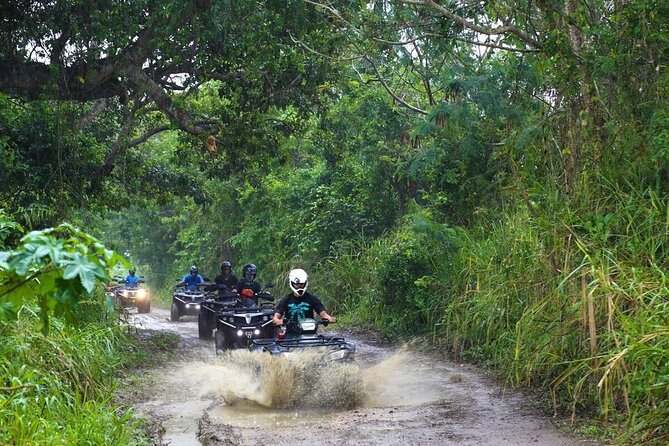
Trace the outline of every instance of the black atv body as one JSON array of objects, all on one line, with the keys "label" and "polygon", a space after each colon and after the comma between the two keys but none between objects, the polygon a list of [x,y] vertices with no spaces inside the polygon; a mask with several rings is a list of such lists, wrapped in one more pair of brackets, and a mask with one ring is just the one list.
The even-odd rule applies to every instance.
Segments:
[{"label": "black atv body", "polygon": [[204,300],[208,298],[208,294],[205,290],[205,286],[209,284],[199,284],[197,290],[189,290],[185,287],[181,287],[175,288],[172,295],[173,299],[171,304],[170,319],[173,323],[179,321],[182,316],[197,316],[200,314],[201,304]]},{"label": "black atv body", "polygon": [[209,294],[201,303],[200,308],[200,312],[198,316],[198,335],[199,339],[207,340],[213,338],[213,333],[216,328],[216,319],[218,314],[228,312],[240,307],[239,295],[236,293],[225,288],[218,291],[218,294]]},{"label": "black atv body", "polygon": [[256,295],[257,305],[245,307],[239,303],[231,307],[221,304],[216,307],[215,326],[215,345],[217,350],[240,348],[247,348],[252,340],[273,337],[276,328],[272,322],[274,311],[274,296],[264,290]]},{"label": "black atv body", "polygon": [[258,339],[254,339],[249,344],[249,350],[257,352],[265,352],[274,355],[282,355],[302,349],[311,349],[316,348],[330,350],[329,359],[337,361],[348,361],[352,360],[356,349],[355,343],[351,342],[340,336],[328,336],[317,333],[318,325],[327,325],[327,321],[317,321],[313,319],[304,319],[297,323],[289,323],[283,326],[274,338]]}]

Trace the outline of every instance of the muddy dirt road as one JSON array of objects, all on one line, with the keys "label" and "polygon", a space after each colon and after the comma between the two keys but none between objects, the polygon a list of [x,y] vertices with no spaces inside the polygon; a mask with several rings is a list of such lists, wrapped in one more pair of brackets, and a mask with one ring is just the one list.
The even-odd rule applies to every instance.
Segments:
[{"label": "muddy dirt road", "polygon": [[596,445],[593,441],[577,438],[556,429],[547,418],[539,416],[517,392],[502,389],[482,373],[471,367],[430,357],[410,350],[375,346],[357,339],[356,362],[348,365],[328,365],[311,355],[277,358],[238,351],[216,356],[213,341],[198,340],[196,318],[184,318],[180,323],[170,323],[167,310],[154,309],[148,314],[133,314],[131,320],[141,329],[174,331],[181,335],[182,358],[169,366],[151,372],[151,389],[135,407],[161,424],[164,429],[161,442],[171,445],[386,445],[514,445],[551,446]]}]

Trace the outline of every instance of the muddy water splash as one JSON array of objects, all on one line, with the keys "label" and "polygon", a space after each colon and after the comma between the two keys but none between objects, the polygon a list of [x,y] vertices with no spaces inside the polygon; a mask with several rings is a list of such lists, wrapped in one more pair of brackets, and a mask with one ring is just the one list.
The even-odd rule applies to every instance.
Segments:
[{"label": "muddy water splash", "polygon": [[[428,403],[452,396],[457,389],[448,384],[457,382],[459,375],[420,356],[411,352],[407,347],[403,347],[387,358],[362,371],[365,388],[364,407],[378,407],[398,405],[414,405]],[[450,383],[441,379],[445,375],[451,375]]]},{"label": "muddy water splash", "polygon": [[[146,394],[146,400],[135,407],[160,423],[164,429],[162,444],[182,445],[257,444],[285,444],[293,446],[320,444],[346,444],[351,446],[420,444],[501,446],[508,445],[571,446],[585,442],[561,434],[525,408],[522,398],[492,384],[489,378],[461,364],[426,356],[411,350],[395,354],[394,349],[379,347],[357,340],[356,363],[358,367],[354,386],[334,384],[317,386],[327,380],[306,378],[301,384],[293,384],[292,373],[267,371],[280,365],[264,364],[265,359],[244,352],[216,357],[210,342],[199,341],[196,324],[167,323],[169,312],[157,308],[149,314],[138,315],[148,328],[170,329],[182,334],[186,362],[177,362],[155,371],[152,390]],[[288,389],[330,393],[335,398],[348,398],[352,393],[340,392],[340,388],[354,388],[354,403],[362,406],[351,410],[327,408],[300,408],[314,404],[309,399],[319,396],[306,394],[300,399],[291,398]],[[274,408],[282,405],[295,407],[287,409]],[[354,406],[340,403],[341,408]],[[226,404],[225,395],[233,405]]]},{"label": "muddy water splash", "polygon": [[405,350],[401,350],[375,365],[364,369],[354,363],[340,363],[327,361],[327,352],[304,351],[285,356],[260,355],[240,350],[228,352],[219,357],[220,365],[218,382],[220,386],[217,390],[229,406],[255,404],[272,409],[298,409],[303,408],[337,410],[344,410],[352,408],[425,403],[442,398],[447,390],[436,384],[432,376],[435,372],[423,366],[422,362]]},{"label": "muddy water splash", "polygon": [[327,361],[328,352],[302,351],[285,356],[274,356],[237,350],[226,353],[219,357],[225,377],[219,390],[228,405],[253,402],[264,407],[281,409],[292,408],[315,408],[348,409],[359,406],[363,403],[365,396],[364,386],[361,372],[357,365]]}]

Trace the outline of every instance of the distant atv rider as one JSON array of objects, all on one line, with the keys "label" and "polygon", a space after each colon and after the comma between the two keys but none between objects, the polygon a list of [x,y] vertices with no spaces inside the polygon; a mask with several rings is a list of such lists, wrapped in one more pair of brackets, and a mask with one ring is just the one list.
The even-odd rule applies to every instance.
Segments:
[{"label": "distant atv rider", "polygon": [[[331,322],[336,322],[336,318],[328,314],[322,302],[317,296],[306,291],[308,284],[308,277],[306,272],[302,269],[292,269],[289,274],[288,279],[291,292],[282,298],[278,305],[276,306],[273,321],[275,325],[282,325],[282,318],[286,317],[291,321],[296,323],[305,318],[314,318],[314,311],[324,320]],[[291,325],[287,329],[291,332]]]},{"label": "distant atv rider", "polygon": [[140,279],[140,277],[135,274],[136,272],[134,268],[130,268],[132,269],[129,269],[129,273],[124,279],[128,287],[133,288],[138,286]]},{"label": "distant atv rider", "polygon": [[255,264],[245,264],[242,270],[242,278],[237,282],[236,288],[244,307],[249,307],[257,305],[257,294],[261,292],[261,287],[259,283],[255,281],[255,279],[257,272],[257,268]]},{"label": "distant atv rider", "polygon": [[232,265],[230,261],[226,260],[222,262],[220,267],[221,273],[214,278],[214,282],[215,282],[218,288],[219,294],[226,290],[231,291],[235,291],[237,286],[238,280],[236,276],[232,272]]},{"label": "distant atv rider", "polygon": [[189,273],[183,278],[181,282],[176,285],[181,286],[185,285],[189,291],[196,291],[199,284],[205,282],[202,276],[198,274],[198,270],[197,266],[193,265],[190,268]]}]

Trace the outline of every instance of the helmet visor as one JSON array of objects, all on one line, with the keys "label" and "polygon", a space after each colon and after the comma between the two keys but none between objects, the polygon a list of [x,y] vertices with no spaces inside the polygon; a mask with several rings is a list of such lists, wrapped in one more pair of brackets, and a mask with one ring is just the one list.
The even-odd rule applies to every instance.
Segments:
[{"label": "helmet visor", "polygon": [[293,288],[298,289],[305,289],[307,284],[305,283],[301,283],[298,281],[294,281],[292,284]]}]

